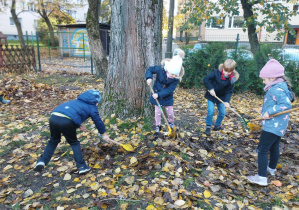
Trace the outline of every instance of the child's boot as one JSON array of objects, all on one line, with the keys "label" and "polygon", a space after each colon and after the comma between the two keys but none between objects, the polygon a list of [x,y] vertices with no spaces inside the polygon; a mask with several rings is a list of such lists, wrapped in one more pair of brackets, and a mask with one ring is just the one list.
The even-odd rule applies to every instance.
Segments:
[{"label": "child's boot", "polygon": [[222,129],[221,126],[214,126],[213,130],[216,131],[218,131]]},{"label": "child's boot", "polygon": [[154,135],[156,137],[160,136],[159,135],[161,130],[161,126],[156,126],[155,132]]},{"label": "child's boot", "polygon": [[2,103],[7,104],[11,103],[10,102],[10,100],[4,100],[3,98]]},{"label": "child's boot", "polygon": [[210,135],[211,133],[211,126],[207,126],[205,132],[206,135]]}]

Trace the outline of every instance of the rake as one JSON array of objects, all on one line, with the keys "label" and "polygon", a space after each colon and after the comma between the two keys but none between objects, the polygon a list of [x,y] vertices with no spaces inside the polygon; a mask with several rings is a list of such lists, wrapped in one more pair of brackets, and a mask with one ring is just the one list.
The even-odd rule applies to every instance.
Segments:
[{"label": "rake", "polygon": [[[176,132],[175,126],[173,129],[171,128],[165,115],[162,108],[157,99],[155,99],[158,106],[167,125],[168,127],[168,136],[171,138],[175,138],[176,134],[175,136],[175,130]],[[151,90],[152,94],[155,94],[153,89],[151,85],[149,85],[149,86]]]},{"label": "rake", "polygon": [[[135,150],[134,149],[130,144],[122,144],[118,142],[114,141],[110,139],[111,140],[106,141],[108,142],[116,144],[121,146],[126,150],[131,152]],[[102,136],[99,134],[97,135],[100,137],[105,141],[107,140],[104,140]]]},{"label": "rake", "polygon": [[[230,106],[229,109],[235,113],[241,120],[241,123],[242,127],[246,130],[247,133],[248,131],[248,129],[253,130],[259,130],[260,128],[261,127],[252,123],[251,124],[249,120],[247,120],[232,108]],[[214,97],[222,103],[224,104],[224,103],[220,98],[215,95]]]}]

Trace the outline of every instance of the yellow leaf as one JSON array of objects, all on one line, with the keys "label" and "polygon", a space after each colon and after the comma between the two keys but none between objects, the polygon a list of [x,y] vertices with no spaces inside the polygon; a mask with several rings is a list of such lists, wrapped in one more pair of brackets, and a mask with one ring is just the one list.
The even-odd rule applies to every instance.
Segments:
[{"label": "yellow leaf", "polygon": [[150,205],[146,207],[146,210],[156,210],[156,208],[152,205]]},{"label": "yellow leaf", "polygon": [[66,192],[70,194],[71,193],[77,190],[73,188],[70,189],[69,188]]},{"label": "yellow leaf", "polygon": [[80,181],[79,178],[76,178],[72,181],[75,182],[79,182]]},{"label": "yellow leaf", "polygon": [[98,169],[102,168],[101,167],[100,165],[96,164],[93,166],[93,168]]},{"label": "yellow leaf", "polygon": [[67,175],[66,173],[63,180],[70,180],[71,179],[71,175],[67,173]]},{"label": "yellow leaf", "polygon": [[207,190],[204,191],[204,196],[205,198],[209,198],[211,195],[211,193]]},{"label": "yellow leaf", "polygon": [[163,205],[164,204],[164,200],[163,197],[156,197],[154,200],[155,203],[159,205]]}]

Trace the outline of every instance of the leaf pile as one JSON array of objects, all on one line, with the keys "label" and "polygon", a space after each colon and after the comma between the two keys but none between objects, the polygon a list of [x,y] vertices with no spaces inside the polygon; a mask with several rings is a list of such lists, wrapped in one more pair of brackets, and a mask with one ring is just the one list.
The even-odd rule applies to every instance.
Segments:
[{"label": "leaf pile", "polygon": [[[7,93],[13,101],[10,105],[1,105],[0,139],[0,208],[40,209],[48,207],[60,209],[172,209],[245,209],[298,208],[298,149],[297,142],[299,138],[298,112],[291,114],[290,125],[286,135],[281,141],[281,155],[275,177],[268,176],[268,187],[262,187],[248,183],[245,176],[257,173],[257,155],[255,151],[258,143],[259,133],[247,133],[243,130],[238,119],[234,113],[228,111],[223,123],[223,130],[214,132],[209,136],[204,135],[207,103],[203,97],[204,92],[196,89],[186,90],[178,88],[175,94],[175,117],[179,137],[174,140],[161,135],[156,140],[153,135],[153,125],[141,117],[124,120],[119,119],[114,114],[104,120],[108,133],[114,140],[124,144],[128,143],[135,147],[135,151],[131,153],[116,145],[98,142],[97,132],[91,120],[85,123],[89,132],[79,132],[78,137],[81,142],[84,158],[93,169],[87,174],[79,177],[72,155],[71,147],[66,143],[64,137],[58,146],[52,159],[41,174],[32,170],[49,139],[48,117],[53,108],[64,101],[74,98],[84,90],[92,88],[103,89],[103,82],[88,75],[56,73],[60,75],[47,74],[41,75],[37,78],[8,77],[0,81],[2,91]],[[255,111],[261,104],[261,99],[253,94],[248,93],[233,96],[231,104],[240,113],[248,118],[255,118],[259,114]],[[165,125],[163,131],[168,132]]]}]

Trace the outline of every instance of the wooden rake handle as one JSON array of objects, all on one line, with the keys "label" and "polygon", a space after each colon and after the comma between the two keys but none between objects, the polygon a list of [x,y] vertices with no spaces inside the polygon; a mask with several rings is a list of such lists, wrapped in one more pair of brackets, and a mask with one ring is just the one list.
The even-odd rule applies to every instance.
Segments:
[{"label": "wooden rake handle", "polygon": [[[155,99],[157,104],[158,104],[159,107],[161,111],[163,117],[168,127],[170,127],[170,126],[166,117],[162,109],[162,108],[157,99]],[[151,85],[149,85],[150,89],[152,93],[152,94],[156,94],[155,93]]]},{"label": "wooden rake handle", "polygon": [[115,141],[110,139],[111,140],[105,140],[101,137],[104,137],[102,135],[98,134],[99,138],[100,136],[104,141],[113,143],[119,145],[121,145],[121,143]]},{"label": "wooden rake handle", "polygon": [[[269,116],[270,118],[276,116],[288,113],[299,110],[299,107],[291,109],[284,111],[280,112]],[[258,118],[250,120],[250,122],[264,120],[264,118],[260,117],[262,118]]]},{"label": "wooden rake handle", "polygon": [[[241,118],[242,118],[242,116],[232,108],[231,107],[227,107],[232,111],[238,116]],[[214,97],[222,103],[224,104],[224,103],[220,98],[215,95]]]}]

